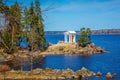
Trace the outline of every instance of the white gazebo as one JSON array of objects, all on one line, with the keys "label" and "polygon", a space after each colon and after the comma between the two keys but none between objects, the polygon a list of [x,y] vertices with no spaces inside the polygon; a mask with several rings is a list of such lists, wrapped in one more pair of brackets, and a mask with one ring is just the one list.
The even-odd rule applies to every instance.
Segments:
[{"label": "white gazebo", "polygon": [[75,43],[76,41],[76,32],[74,31],[68,31],[64,33],[64,42],[67,43]]}]

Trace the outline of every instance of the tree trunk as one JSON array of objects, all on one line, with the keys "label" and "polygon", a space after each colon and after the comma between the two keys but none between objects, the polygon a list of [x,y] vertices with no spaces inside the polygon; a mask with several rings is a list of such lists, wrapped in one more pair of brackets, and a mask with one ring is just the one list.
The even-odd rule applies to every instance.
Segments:
[{"label": "tree trunk", "polygon": [[12,45],[13,47],[14,37],[14,26],[12,26]]}]

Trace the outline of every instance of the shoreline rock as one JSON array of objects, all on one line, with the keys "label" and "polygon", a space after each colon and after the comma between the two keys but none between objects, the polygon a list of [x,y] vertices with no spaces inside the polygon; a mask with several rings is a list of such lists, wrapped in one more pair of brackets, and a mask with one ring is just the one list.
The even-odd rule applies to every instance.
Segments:
[{"label": "shoreline rock", "polygon": [[[60,69],[54,70],[49,68],[43,69],[38,68],[31,71],[27,71],[13,70],[7,71],[4,75],[1,71],[0,74],[0,80],[2,80],[5,75],[5,79],[8,80],[22,80],[20,79],[25,80],[77,80],[88,79],[92,77],[96,77],[97,80],[99,78],[96,76],[101,76],[102,73],[100,72],[96,73],[87,69],[84,67],[82,68],[80,70],[74,71],[68,68],[69,69],[62,70],[58,70]],[[111,80],[115,75],[116,77],[116,74],[113,74],[109,72],[109,73],[106,74],[106,78],[107,80]]]},{"label": "shoreline rock", "polygon": [[[53,70],[49,68],[43,69],[37,68],[39,69],[35,69],[31,71],[21,71],[17,70],[19,71],[13,70],[6,72],[6,79],[13,79],[11,80],[18,79],[24,79],[22,80],[27,79],[31,79],[38,80],[36,79],[41,79],[45,80],[43,79],[50,80],[59,80],[57,79],[62,80],[74,78],[78,79],[80,75],[85,78],[86,77],[90,77],[95,76],[96,73],[93,72],[83,67],[82,69],[75,72],[72,70],[68,68],[69,69],[63,70]],[[0,80],[1,80],[2,76],[1,72],[0,75]]]}]

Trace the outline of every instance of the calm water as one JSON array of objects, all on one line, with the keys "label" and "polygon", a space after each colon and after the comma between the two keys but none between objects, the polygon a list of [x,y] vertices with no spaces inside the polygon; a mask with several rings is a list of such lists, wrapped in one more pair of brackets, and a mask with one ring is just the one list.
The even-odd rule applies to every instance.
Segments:
[{"label": "calm water", "polygon": [[[78,56],[72,55],[74,56],[58,55],[48,55],[41,64],[34,64],[34,68],[38,68],[37,67],[41,68],[45,68],[60,69],[65,69],[70,68],[74,70],[75,71],[81,69],[83,67],[85,67],[92,71],[97,72],[99,71],[103,73],[104,76],[99,80],[105,80],[105,75],[107,72],[116,73],[117,73],[117,75],[114,80],[120,80],[120,35],[92,35],[92,43],[93,41],[96,45],[100,46],[105,49],[109,51],[108,53],[95,55],[89,56]],[[57,35],[59,34],[53,35],[48,34],[46,35],[45,36],[47,40],[47,42],[54,43],[54,44],[58,42],[60,40],[64,40],[64,35],[59,35],[61,34]],[[98,79],[91,78],[91,80],[96,80]],[[28,68],[26,65],[25,69],[27,70]],[[78,34],[77,37],[78,39]]]},{"label": "calm water", "polygon": [[[120,80],[120,52],[120,35],[92,35],[92,43],[93,41],[96,45],[100,46],[105,49],[109,51],[109,53],[95,55],[89,56],[73,56],[57,55],[50,55],[46,56],[46,58],[42,66],[40,67],[44,68],[49,67],[49,68],[58,69],[63,69],[70,68],[74,70],[75,71],[82,68],[83,66],[91,70],[96,72],[99,71],[103,73],[104,74],[108,73],[106,72],[116,73],[118,74],[117,79],[114,80]],[[64,40],[64,35],[60,35],[56,34],[58,35],[46,35],[47,41],[47,42],[56,43],[60,40]],[[78,39],[78,36],[77,37]]]}]

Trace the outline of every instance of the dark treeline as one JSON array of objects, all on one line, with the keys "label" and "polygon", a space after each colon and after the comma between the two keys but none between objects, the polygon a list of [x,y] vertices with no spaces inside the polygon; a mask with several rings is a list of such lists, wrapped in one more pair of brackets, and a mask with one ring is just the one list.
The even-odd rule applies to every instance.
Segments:
[{"label": "dark treeline", "polygon": [[[105,29],[101,30],[91,30],[92,32],[92,34],[120,34],[120,29]],[[65,31],[47,31],[44,33],[49,34],[65,34],[63,33],[67,31]],[[77,34],[81,33],[79,32],[81,31],[76,31]]]}]

